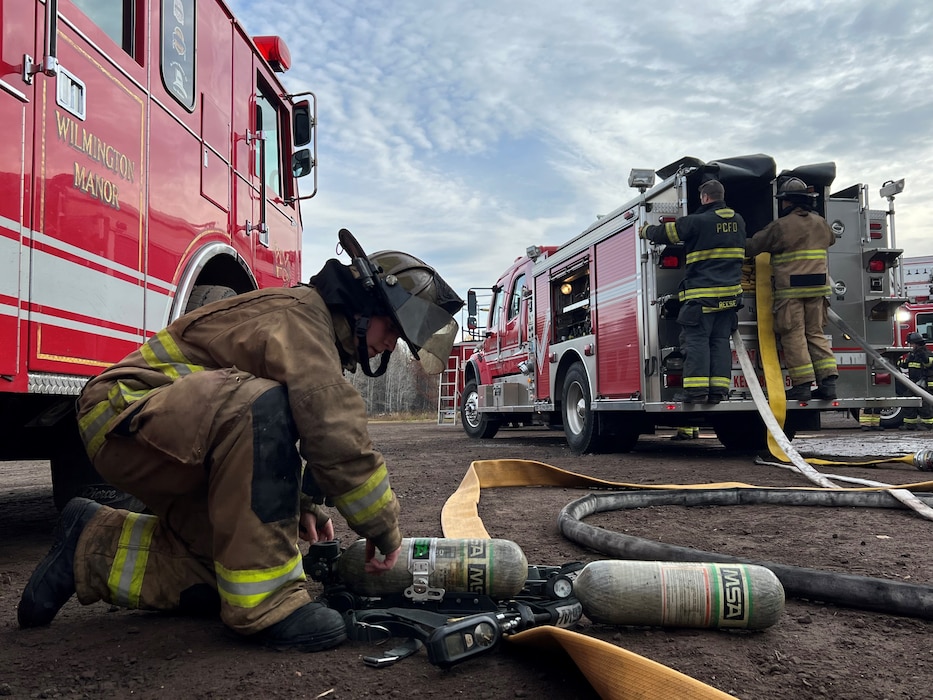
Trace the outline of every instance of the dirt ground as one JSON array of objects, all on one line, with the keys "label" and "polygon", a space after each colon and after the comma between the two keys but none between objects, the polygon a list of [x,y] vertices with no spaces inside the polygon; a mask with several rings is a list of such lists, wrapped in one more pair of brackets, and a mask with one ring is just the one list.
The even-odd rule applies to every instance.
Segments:
[{"label": "dirt ground", "polygon": [[[430,665],[423,651],[386,669],[364,666],[361,657],[381,651],[357,641],[317,655],[263,651],[229,637],[220,623],[69,602],[49,627],[24,631],[16,628],[15,607],[25,581],[49,545],[55,517],[45,463],[4,464],[0,473],[0,696],[23,698],[91,697],[188,698],[262,697],[347,699],[368,697],[591,698],[597,695],[567,658],[505,643],[492,652],[445,671]],[[741,698],[921,699],[933,697],[933,622],[789,598],[778,624],[758,632],[599,625],[584,619],[575,630],[610,642]],[[754,464],[751,454],[726,451],[710,433],[690,442],[670,441],[670,431],[643,437],[633,453],[573,457],[559,433],[542,429],[504,430],[493,440],[472,441],[457,427],[420,423],[373,423],[371,436],[385,455],[401,506],[405,536],[441,536],[440,511],[473,460],[518,458],[534,460],[603,479],[641,483],[689,484],[734,481],[773,486],[806,486],[804,478],[779,468]],[[933,583],[933,523],[905,510],[761,506],[726,507],[654,507],[598,514],[585,522],[617,532],[708,551],[825,570],[928,584]],[[532,564],[551,565],[608,558],[562,538],[555,525],[560,508],[586,493],[560,488],[511,488],[483,491],[479,512],[491,536],[517,541]],[[823,432],[800,434],[794,444],[806,454],[890,454],[930,448],[929,434],[860,433],[854,421],[837,414],[824,424]],[[874,468],[822,469],[899,485],[929,478],[904,463]],[[345,545],[356,539],[338,517],[338,536]]]}]

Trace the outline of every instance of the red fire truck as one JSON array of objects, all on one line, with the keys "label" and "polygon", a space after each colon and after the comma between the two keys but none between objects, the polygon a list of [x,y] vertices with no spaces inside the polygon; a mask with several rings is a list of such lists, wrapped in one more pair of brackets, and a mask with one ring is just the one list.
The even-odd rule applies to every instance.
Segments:
[{"label": "red fire truck", "polygon": [[313,172],[315,100],[312,94],[288,95],[277,75],[290,67],[290,52],[279,37],[249,37],[221,0],[0,0],[0,120],[6,134],[0,142],[0,417],[4,438],[0,443],[0,459],[51,459],[56,501],[60,503],[95,478],[79,457],[72,403],[88,378],[128,353],[177,316],[208,301],[262,287],[291,285],[299,280],[301,236],[299,200],[313,196],[317,182],[300,196],[296,179]]},{"label": "red fire truck", "polygon": [[[545,424],[562,428],[573,451],[631,450],[640,434],[651,433],[658,426],[712,426],[723,445],[734,448],[757,448],[764,444],[765,429],[734,352],[731,398],[717,405],[692,405],[673,401],[682,379],[683,357],[679,345],[677,288],[684,275],[685,254],[682,245],[655,245],[637,238],[639,225],[671,221],[697,208],[699,182],[712,175],[724,183],[727,203],[744,217],[750,235],[778,216],[775,195],[778,179],[774,159],[761,154],[704,162],[688,156],[657,171],[634,170],[629,182],[640,194],[561,246],[535,246],[510,266],[492,288],[488,322],[473,353],[462,368],[461,424],[469,436],[491,438],[504,425]],[[865,348],[889,350],[893,342],[892,312],[905,300],[892,296],[890,271],[902,252],[888,247],[888,212],[869,209],[867,185],[855,185],[831,194],[835,163],[820,163],[783,171],[781,175],[800,177],[818,192],[817,207],[833,228],[837,241],[829,252],[833,310],[865,341],[861,347],[851,335],[834,331],[832,341],[840,371],[839,399],[791,406],[784,429],[790,437],[797,429],[819,426],[819,410],[855,410],[919,404],[919,398],[897,397],[890,372],[874,366]],[[739,333],[759,368],[756,304],[752,286],[739,313]],[[468,326],[478,326],[476,292],[468,293]]]}]

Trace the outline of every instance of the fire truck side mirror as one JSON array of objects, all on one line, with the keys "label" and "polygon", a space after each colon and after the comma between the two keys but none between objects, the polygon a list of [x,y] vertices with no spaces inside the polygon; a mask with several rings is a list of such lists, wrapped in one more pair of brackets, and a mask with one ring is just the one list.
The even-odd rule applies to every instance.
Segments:
[{"label": "fire truck side mirror", "polygon": [[293,112],[293,132],[294,146],[299,147],[304,146],[310,143],[312,139],[312,132],[314,125],[310,101],[305,100],[294,105]]},{"label": "fire truck side mirror", "polygon": [[309,149],[305,148],[294,153],[292,157],[292,173],[294,178],[300,178],[309,174],[314,166],[314,162]]},{"label": "fire truck side mirror", "polygon": [[473,290],[468,290],[467,308],[468,312],[468,316],[472,318],[475,322],[475,317],[477,313],[478,304],[476,292]]}]

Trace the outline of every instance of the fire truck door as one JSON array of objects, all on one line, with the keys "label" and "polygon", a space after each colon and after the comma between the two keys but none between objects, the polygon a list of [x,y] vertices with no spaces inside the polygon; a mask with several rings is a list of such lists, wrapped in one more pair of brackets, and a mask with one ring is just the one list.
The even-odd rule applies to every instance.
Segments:
[{"label": "fire truck door", "polygon": [[239,45],[234,47],[234,133],[240,136],[234,142],[234,164],[239,177],[235,178],[234,204],[235,230],[235,246],[246,250],[246,255],[255,261],[253,270],[260,287],[273,286],[290,286],[301,281],[292,278],[299,261],[293,258],[300,247],[299,217],[296,203],[286,204],[292,181],[284,165],[289,132],[289,118],[286,108],[272,86],[273,82],[265,74],[268,68]]},{"label": "fire truck door", "polygon": [[4,138],[0,139],[0,374],[12,376],[18,371],[20,346],[19,325],[21,290],[26,281],[19,277],[25,271],[20,263],[24,240],[30,227],[26,188],[31,180],[31,129],[34,88],[24,80],[22,68],[24,54],[36,58],[35,8],[24,11],[22,0],[0,0],[0,52],[0,122],[4,127]]},{"label": "fire truck door", "polygon": [[494,374],[501,375],[513,374],[518,372],[518,363],[525,358],[524,351],[525,338],[527,331],[527,301],[522,294],[526,284],[526,275],[522,272],[513,278],[508,290],[504,290],[504,305],[500,319],[500,330],[498,338],[498,371]]},{"label": "fire truck door", "polygon": [[251,170],[251,177],[254,225],[258,226],[253,235],[253,248],[256,259],[256,272],[262,286],[290,286],[301,281],[291,277],[297,267],[297,260],[291,258],[300,247],[299,217],[296,202],[288,202],[293,181],[290,176],[290,115],[265,73],[267,69],[256,61],[254,126],[257,137],[254,153],[254,166]]},{"label": "fire truck door", "polygon": [[32,371],[53,372],[82,368],[81,372],[98,371],[136,348],[144,337],[144,304],[147,281],[144,231],[147,115],[144,89],[146,70],[129,53],[133,48],[126,41],[137,21],[131,12],[115,11],[115,3],[101,5],[60,2],[57,26],[58,69],[54,76],[36,75],[35,139],[36,146],[33,236],[30,267],[30,337],[29,366]]}]

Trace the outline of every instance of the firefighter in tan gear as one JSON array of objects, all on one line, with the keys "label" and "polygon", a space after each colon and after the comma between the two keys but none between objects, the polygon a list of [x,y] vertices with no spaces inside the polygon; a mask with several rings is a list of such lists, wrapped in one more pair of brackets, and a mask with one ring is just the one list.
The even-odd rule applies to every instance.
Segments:
[{"label": "firefighter in tan gear", "polygon": [[[101,600],[127,608],[217,614],[230,629],[268,646],[313,651],[337,645],[347,637],[342,615],[309,598],[297,539],[332,539],[334,529],[321,503],[330,502],[367,543],[367,573],[377,574],[394,566],[400,549],[399,508],[383,458],[368,438],[365,402],[342,374],[359,366],[370,377],[382,373],[399,337],[404,340],[429,374],[443,370],[458,328],[453,316],[464,303],[434,270],[409,254],[387,251],[367,256],[348,230],[340,230],[341,246],[353,257],[350,266],[331,259],[307,285],[254,291],[208,304],[179,318],[133,353],[89,382],[78,402],[79,427],[96,470],[112,484],[139,498],[153,514],[133,513],[74,498],[63,511],[52,549],[30,578],[17,609],[21,628],[48,624],[74,592],[83,605]],[[369,359],[379,356],[379,366],[373,371]]]},{"label": "firefighter in tan gear", "polygon": [[[827,318],[828,296],[830,292],[828,280],[827,249],[835,243],[835,235],[825,220],[812,208],[816,196],[801,179],[793,177],[784,180],[779,186],[777,197],[781,202],[780,216],[748,240],[745,253],[752,258],[763,252],[770,252],[774,290],[774,329],[779,336],[792,386],[786,393],[787,400],[806,401],[812,399],[832,400],[836,398],[837,365],[830,342],[824,334]],[[811,392],[811,385],[815,380],[819,386]]]}]

